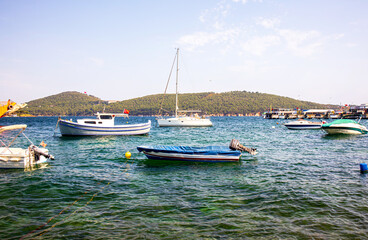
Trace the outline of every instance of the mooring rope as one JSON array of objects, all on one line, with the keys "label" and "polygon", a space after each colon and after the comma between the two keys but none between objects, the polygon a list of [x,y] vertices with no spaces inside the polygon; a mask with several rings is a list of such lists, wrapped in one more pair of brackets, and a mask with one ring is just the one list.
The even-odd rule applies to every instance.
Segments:
[{"label": "mooring rope", "polygon": [[[51,226],[37,233],[33,236],[30,238],[33,239],[39,237],[43,235],[55,227],[63,223],[73,215],[82,209],[86,207],[89,203],[93,201],[94,197],[98,195],[101,192],[108,186],[110,185],[110,181],[92,196],[90,200],[83,206],[78,208],[66,217],[55,223]],[[26,238],[30,236],[37,231],[40,230],[46,226],[54,219],[70,208],[74,205],[88,193],[92,188],[91,188],[87,190],[71,204],[66,207],[63,209],[57,214],[49,219],[47,222],[20,238],[21,240]],[[121,170],[125,164],[125,170],[124,168],[123,174],[127,174],[127,172],[130,168],[130,164],[128,164],[129,159],[127,159],[122,165]],[[97,183],[98,185],[102,183],[102,179],[101,181]],[[134,159],[133,158],[132,164],[134,163]]]},{"label": "mooring rope", "polygon": [[58,126],[59,122],[61,119],[61,118],[59,115],[57,123],[54,130],[54,137],[56,134],[55,135],[56,131],[56,130]]}]

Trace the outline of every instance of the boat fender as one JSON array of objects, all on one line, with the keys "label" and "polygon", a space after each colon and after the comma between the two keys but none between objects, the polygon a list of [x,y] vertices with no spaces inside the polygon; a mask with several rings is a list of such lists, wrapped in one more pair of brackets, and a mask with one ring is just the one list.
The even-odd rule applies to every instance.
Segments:
[{"label": "boat fender", "polygon": [[360,169],[361,173],[367,173],[368,171],[368,167],[366,163],[360,163]]}]

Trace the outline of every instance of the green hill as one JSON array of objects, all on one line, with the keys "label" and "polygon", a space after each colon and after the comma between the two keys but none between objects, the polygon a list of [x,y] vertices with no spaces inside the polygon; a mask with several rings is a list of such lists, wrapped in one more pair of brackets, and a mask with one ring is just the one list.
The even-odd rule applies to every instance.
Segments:
[{"label": "green hill", "polygon": [[[96,97],[76,92],[64,92],[59,94],[27,102],[28,106],[26,110],[31,114],[36,115],[45,115],[49,116],[54,115],[91,115],[99,111],[100,113],[105,108],[105,112],[121,112],[125,109],[130,110],[130,115],[154,115],[158,114],[163,97],[165,97],[163,107],[168,113],[173,114],[175,107],[175,94],[169,94],[165,95],[161,94],[151,95],[113,103],[110,104]],[[198,109],[207,114],[244,114],[260,112],[264,112],[270,108],[288,108],[292,109],[297,108],[305,109],[322,108],[334,108],[335,106],[296,100],[291,98],[268,94],[255,92],[239,91],[231,91],[233,92],[217,93],[212,92],[179,94],[179,108],[182,110],[194,110]]]},{"label": "green hill", "polygon": [[50,116],[67,115],[73,116],[76,115],[91,115],[94,113],[103,109],[103,106],[107,105],[107,102],[100,99],[96,97],[90,95],[84,94],[74,91],[65,92],[58,94],[35,100],[28,102],[25,111],[28,111],[29,114],[36,115]]}]

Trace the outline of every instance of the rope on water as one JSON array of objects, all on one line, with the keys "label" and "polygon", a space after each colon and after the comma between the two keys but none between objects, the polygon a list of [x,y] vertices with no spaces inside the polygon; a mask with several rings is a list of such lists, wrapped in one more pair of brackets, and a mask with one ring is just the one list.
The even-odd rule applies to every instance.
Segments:
[{"label": "rope on water", "polygon": [[[90,200],[83,206],[78,208],[66,217],[55,223],[51,226],[50,227],[45,229],[40,232],[36,233],[35,235],[31,237],[31,239],[39,237],[43,235],[55,227],[63,223],[73,215],[78,212],[82,209],[86,207],[89,203],[93,201],[94,197],[98,195],[101,192],[108,186],[110,185],[110,181],[92,196]],[[21,240],[26,238],[30,236],[37,231],[40,230],[46,226],[54,219],[70,208],[74,205],[88,193],[92,188],[91,188],[86,191],[71,204],[66,207],[57,214],[49,219],[46,223],[33,230],[27,234],[20,238]],[[122,165],[121,169],[125,166],[123,173],[128,175],[127,171],[130,169],[130,165],[128,163],[128,158]],[[101,181],[97,183],[98,185],[102,183],[102,181]],[[134,163],[134,159],[133,158],[132,164]]]},{"label": "rope on water", "polygon": [[56,134],[56,130],[58,126],[59,122],[61,119],[61,117],[58,117],[58,119],[57,123],[55,127],[53,136],[57,135]]}]

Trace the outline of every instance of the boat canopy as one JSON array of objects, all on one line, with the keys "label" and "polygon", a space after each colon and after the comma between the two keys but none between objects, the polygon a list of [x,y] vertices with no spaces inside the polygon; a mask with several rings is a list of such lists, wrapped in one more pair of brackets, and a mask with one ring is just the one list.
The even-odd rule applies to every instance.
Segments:
[{"label": "boat canopy", "polygon": [[237,150],[232,150],[228,147],[224,146],[209,146],[201,147],[179,146],[169,146],[160,145],[156,146],[141,146],[137,147],[138,151],[156,151],[169,153],[190,154],[212,155],[232,155],[237,156],[241,154],[241,152]]},{"label": "boat canopy", "polygon": [[339,119],[337,120],[336,120],[330,123],[324,124],[323,123],[323,127],[328,127],[332,125],[339,124],[355,123],[357,123],[356,121],[348,119]]},{"label": "boat canopy", "polygon": [[123,113],[101,113],[97,112],[95,115],[99,116],[97,117],[104,116],[109,116],[113,118],[118,117],[127,117],[130,115]]},{"label": "boat canopy", "polygon": [[23,124],[18,124],[18,125],[2,126],[0,128],[0,133],[7,131],[21,129],[23,130],[27,128],[27,125]]}]

